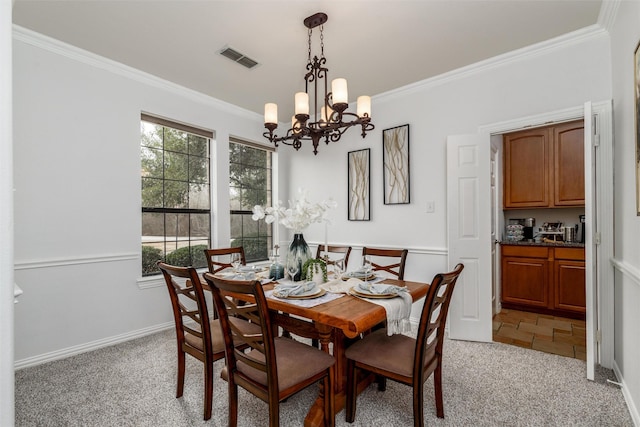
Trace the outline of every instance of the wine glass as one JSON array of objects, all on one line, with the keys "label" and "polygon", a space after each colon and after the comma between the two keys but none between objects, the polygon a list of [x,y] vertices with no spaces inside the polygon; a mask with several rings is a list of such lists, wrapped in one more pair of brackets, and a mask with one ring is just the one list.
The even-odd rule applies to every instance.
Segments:
[{"label": "wine glass", "polygon": [[335,260],[334,264],[334,274],[336,279],[340,279],[341,278],[344,271],[344,258],[339,259]]},{"label": "wine glass", "polygon": [[371,260],[369,256],[365,255],[363,258],[362,270],[364,274],[364,281],[367,286],[368,286],[368,280],[371,273],[373,269]]},{"label": "wine glass", "polygon": [[288,259],[286,268],[292,282],[295,282],[295,277],[299,270],[298,265],[298,261],[296,258],[292,257]]},{"label": "wine glass", "polygon": [[240,253],[232,253],[230,256],[230,262],[233,269],[236,274],[238,273],[240,265],[241,265],[241,258]]}]

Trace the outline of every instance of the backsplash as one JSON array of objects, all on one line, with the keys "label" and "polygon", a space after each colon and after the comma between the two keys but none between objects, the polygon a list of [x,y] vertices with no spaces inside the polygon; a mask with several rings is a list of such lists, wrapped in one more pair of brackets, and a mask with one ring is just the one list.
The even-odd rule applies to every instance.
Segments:
[{"label": "backsplash", "polygon": [[[534,231],[536,234],[544,223],[555,223],[560,222],[564,225],[576,225],[579,221],[579,215],[584,215],[584,208],[580,207],[581,208],[563,208],[541,209],[529,209],[507,210],[504,211],[505,222],[504,220],[505,227],[508,224],[510,219],[518,219],[535,218],[535,224]],[[503,236],[505,232],[503,229]]]}]

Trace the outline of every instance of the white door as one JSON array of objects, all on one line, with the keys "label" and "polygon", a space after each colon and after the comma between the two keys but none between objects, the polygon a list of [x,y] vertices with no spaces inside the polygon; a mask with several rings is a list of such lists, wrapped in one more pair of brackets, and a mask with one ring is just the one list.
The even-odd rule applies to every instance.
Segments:
[{"label": "white door", "polygon": [[586,354],[587,376],[588,380],[594,380],[597,344],[596,335],[597,324],[596,319],[597,313],[595,279],[597,275],[597,241],[596,236],[598,220],[596,216],[596,194],[595,175],[596,149],[593,136],[595,129],[591,101],[584,104],[584,138],[585,202],[585,257],[586,277],[585,281],[586,303]]},{"label": "white door", "polygon": [[502,136],[491,136],[490,170],[491,208],[491,234],[490,238],[493,243],[491,247],[492,283],[492,316],[501,311],[501,292],[500,279],[501,267],[500,258],[500,250],[501,230],[504,230],[504,216],[502,212],[502,206],[501,199],[502,193],[500,189],[502,188],[500,158],[502,140]]},{"label": "white door", "polygon": [[493,243],[491,236],[491,213],[490,182],[490,141],[488,135],[457,135],[447,137],[447,197],[448,239],[448,264],[450,270],[459,262],[464,264],[465,268],[456,285],[449,310],[449,338],[456,339],[492,342],[492,276],[491,255]]}]

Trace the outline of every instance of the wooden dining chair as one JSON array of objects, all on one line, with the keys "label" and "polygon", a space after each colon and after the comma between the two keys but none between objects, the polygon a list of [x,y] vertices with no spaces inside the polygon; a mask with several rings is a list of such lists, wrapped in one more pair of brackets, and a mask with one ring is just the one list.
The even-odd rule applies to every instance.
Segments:
[{"label": "wooden dining chair", "polygon": [[[344,269],[346,270],[349,258],[352,248],[351,246],[327,245],[329,251],[325,250],[325,245],[318,245],[316,255],[316,259],[323,259],[327,252],[331,253],[344,254],[340,259],[344,259]],[[328,264],[335,264],[336,259],[330,259]]]},{"label": "wooden dining chair", "polygon": [[444,418],[442,390],[442,360],[445,326],[449,304],[456,282],[464,267],[463,264],[458,264],[452,272],[436,274],[431,283],[422,311],[416,339],[400,334],[388,335],[385,329],[377,330],[355,343],[346,350],[347,366],[346,421],[350,423],[354,422],[356,410],[357,378],[357,370],[368,371],[413,387],[413,405],[414,427],[424,426],[423,403],[423,384],[433,372],[434,376],[436,411],[438,418]]},{"label": "wooden dining chair", "polygon": [[204,250],[208,266],[208,271],[214,274],[218,272],[227,268],[231,268],[231,263],[218,260],[217,257],[221,256],[230,255],[233,253],[239,253],[241,257],[241,264],[246,266],[246,261],[244,249],[241,245],[240,247],[234,247],[211,249],[206,249]]},{"label": "wooden dining chair", "polygon": [[[406,260],[408,253],[408,249],[383,249],[367,247],[363,247],[362,253],[363,259],[366,256],[372,257],[372,266],[374,271],[384,271],[395,277],[399,280],[404,280],[404,276]],[[382,263],[382,260],[387,260],[388,258],[389,262]]]},{"label": "wooden dining chair", "polygon": [[[269,404],[269,427],[279,427],[279,403],[318,381],[323,381],[325,426],[333,426],[335,422],[334,405],[334,358],[327,353],[292,339],[275,336],[275,330],[260,281],[241,281],[227,280],[217,277],[210,273],[205,273],[204,277],[212,290],[214,302],[219,315],[225,343],[226,365],[221,374],[222,378],[228,381],[229,415],[229,426],[236,426],[238,419],[238,385]],[[234,317],[244,319],[260,327],[260,332],[247,334],[229,321]],[[235,300],[243,295],[248,296],[256,303],[241,305]],[[233,347],[234,341],[246,344],[249,348],[246,353]],[[235,294],[233,298],[228,293]]]},{"label": "wooden dining chair", "polygon": [[[213,362],[224,357],[224,342],[219,320],[210,319],[202,283],[195,268],[174,266],[159,261],[157,265],[164,277],[168,289],[173,311],[176,333],[178,362],[176,398],[180,398],[183,394],[185,373],[185,353],[204,363],[204,420],[210,419],[212,414],[213,379]],[[249,331],[256,331],[256,326],[240,320],[234,320],[239,328]]]}]

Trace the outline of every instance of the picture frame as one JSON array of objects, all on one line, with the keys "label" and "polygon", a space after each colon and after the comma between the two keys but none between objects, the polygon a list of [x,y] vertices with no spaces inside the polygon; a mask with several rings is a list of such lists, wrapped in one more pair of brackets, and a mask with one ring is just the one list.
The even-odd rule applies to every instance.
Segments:
[{"label": "picture frame", "polygon": [[348,152],[348,221],[370,221],[370,149],[365,149]]},{"label": "picture frame", "polygon": [[636,215],[640,217],[640,41],[634,50],[634,86],[635,118],[634,117],[635,125],[635,138],[636,142],[635,147],[635,161],[636,183]]},{"label": "picture frame", "polygon": [[410,164],[409,141],[409,124],[403,125],[383,130],[383,175],[384,205],[401,204],[410,204]]}]

